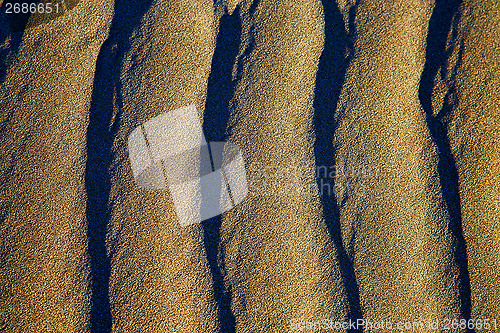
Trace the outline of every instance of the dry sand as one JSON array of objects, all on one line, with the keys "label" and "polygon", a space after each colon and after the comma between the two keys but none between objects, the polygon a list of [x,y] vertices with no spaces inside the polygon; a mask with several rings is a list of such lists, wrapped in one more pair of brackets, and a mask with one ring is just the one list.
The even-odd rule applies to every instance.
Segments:
[{"label": "dry sand", "polygon": [[[0,332],[293,332],[293,323],[329,319],[340,322],[359,319],[393,324],[393,329],[363,330],[367,332],[403,331],[396,327],[398,322],[423,322],[425,327],[414,327],[406,332],[434,332],[427,323],[449,319],[487,319],[500,321],[500,121],[499,111],[500,59],[500,6],[494,2],[463,1],[420,1],[236,0],[128,1],[115,2],[82,0],[58,17],[32,17],[22,32],[12,32],[5,12],[0,12]],[[247,198],[231,211],[197,225],[180,227],[169,190],[144,190],[134,184],[127,148],[128,135],[138,126],[157,115],[191,104],[197,105],[208,141],[232,141],[243,150],[250,188]]]}]

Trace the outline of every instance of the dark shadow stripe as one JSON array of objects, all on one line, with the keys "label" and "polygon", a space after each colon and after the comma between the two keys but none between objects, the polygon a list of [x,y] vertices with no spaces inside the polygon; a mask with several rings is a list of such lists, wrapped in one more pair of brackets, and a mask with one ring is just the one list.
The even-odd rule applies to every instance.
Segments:
[{"label": "dark shadow stripe", "polygon": [[[335,119],[335,112],[344,80],[347,67],[350,60],[347,56],[352,47],[352,37],[346,33],[343,17],[339,10],[335,1],[331,0],[322,0],[325,23],[325,39],[323,51],[321,55],[315,85],[314,111],[313,124],[316,138],[314,148],[316,167],[335,167],[335,148],[333,144],[335,130],[337,125]],[[332,240],[337,251],[337,257],[341,272],[342,281],[345,288],[349,308],[347,318],[355,321],[363,318],[360,304],[359,287],[356,280],[352,260],[344,247],[340,227],[340,215],[335,193],[322,193],[324,188],[335,189],[335,180],[328,177],[326,181],[318,177],[317,181],[325,220]],[[349,32],[354,32],[353,24],[354,20],[355,7],[352,7],[349,14]]]},{"label": "dark shadow stripe", "polygon": [[[123,57],[130,48],[130,37],[133,31],[140,23],[142,17],[150,7],[152,1],[137,2],[128,0],[115,2],[115,11],[108,39],[103,43],[97,60],[87,133],[87,158],[85,176],[86,193],[88,198],[86,212],[88,227],[88,248],[90,261],[91,279],[91,303],[90,320],[91,332],[100,333],[112,332],[112,317],[109,296],[109,280],[111,271],[110,258],[107,254],[106,247],[106,237],[110,216],[110,205],[111,175],[110,170],[114,155],[112,149],[115,136],[120,122],[122,106],[121,99],[120,73]],[[112,115],[114,102],[118,105],[119,112],[116,116]]]},{"label": "dark shadow stripe", "polygon": [[[458,28],[454,25],[460,18],[460,12],[461,0],[437,0],[430,20],[427,39],[426,60],[420,83],[419,98],[426,115],[427,124],[433,139],[438,148],[439,159],[438,164],[438,172],[444,198],[450,218],[449,229],[457,242],[454,252],[455,260],[459,267],[459,273],[461,312],[462,317],[467,320],[471,317],[471,294],[468,267],[466,243],[463,236],[461,208],[459,189],[459,178],[455,159],[452,153],[451,146],[448,138],[447,127],[443,120],[445,116],[449,114],[457,103],[453,100],[456,95],[454,83],[456,73],[447,71],[447,64],[449,60],[449,50],[447,50],[447,38],[451,36],[451,48],[458,48],[458,62],[451,71],[455,71],[460,66],[462,50],[462,43],[457,34]],[[441,76],[440,79],[447,83],[448,89],[442,108],[435,111],[432,102],[432,94],[434,86],[434,81],[439,72]],[[472,333],[475,330],[467,330]]]},{"label": "dark shadow stripe", "polygon": [[[0,45],[3,45],[10,38],[10,47],[6,49],[0,49],[0,84],[4,83],[7,71],[9,67],[13,64],[19,53],[19,49],[21,45],[23,38],[24,32],[24,28],[19,32],[15,32],[11,29],[7,29],[3,27],[0,27]],[[0,24],[8,25],[9,20],[8,15],[4,14],[5,10],[5,1],[0,8]],[[2,112],[6,112],[3,109]]]},{"label": "dark shadow stripe", "polygon": [[[240,11],[239,6],[231,15],[223,15],[220,20],[218,34],[211,67],[211,71],[208,79],[207,96],[205,107],[203,128],[207,141],[226,141],[228,136],[228,124],[230,115],[229,104],[233,96],[235,83],[232,79],[232,70],[240,47],[241,29]],[[224,285],[225,263],[224,250],[221,246],[221,237],[220,232],[222,217],[220,215],[202,222],[204,233],[204,244],[208,262],[212,276],[214,295],[219,311],[218,315],[221,332],[235,332],[235,318],[231,308],[232,290],[230,285],[227,289]]]},{"label": "dark shadow stripe", "polygon": [[[14,0],[4,0],[0,8],[2,15],[4,14],[8,17],[8,21],[11,29],[14,32],[24,32],[27,27],[28,22],[31,15],[31,12],[25,13],[20,12],[16,14],[13,7],[16,3],[16,5],[20,5],[23,3],[27,3],[28,5],[33,4],[37,4],[39,0],[12,1]],[[12,12],[9,14],[7,14],[7,8]]]}]

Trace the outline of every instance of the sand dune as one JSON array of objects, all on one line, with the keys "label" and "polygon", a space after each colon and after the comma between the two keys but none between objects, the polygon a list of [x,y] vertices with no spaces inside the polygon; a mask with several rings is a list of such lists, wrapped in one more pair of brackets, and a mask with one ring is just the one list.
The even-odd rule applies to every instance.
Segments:
[{"label": "sand dune", "polygon": [[[81,0],[64,2],[66,10],[57,16],[32,15],[18,32],[3,7],[0,16],[0,187],[1,268],[0,332],[263,332],[316,331],[353,332],[430,332],[450,330],[464,332],[489,318],[490,331],[500,331],[500,264],[500,130],[499,126],[500,42],[499,5],[493,2],[465,1],[359,1],[209,0],[118,2]],[[221,215],[187,227],[180,227],[170,190],[146,190],[135,184],[126,143],[132,131],[154,117],[188,105],[196,105],[207,141],[228,141],[240,146],[245,162],[249,193],[242,203]],[[364,319],[364,327],[347,325]]]}]

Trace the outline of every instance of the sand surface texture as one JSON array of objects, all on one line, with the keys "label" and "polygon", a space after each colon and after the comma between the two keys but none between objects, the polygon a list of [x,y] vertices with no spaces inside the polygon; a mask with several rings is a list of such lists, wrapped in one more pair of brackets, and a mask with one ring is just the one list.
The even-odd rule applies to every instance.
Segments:
[{"label": "sand surface texture", "polygon": [[[479,332],[481,320],[489,318],[490,332],[500,332],[500,5],[496,1],[386,0],[255,0],[103,1],[59,1],[68,9],[56,16],[31,15],[18,32],[0,2],[0,332],[317,332]],[[180,227],[170,190],[146,190],[135,184],[126,141],[133,130],[152,118],[189,105],[196,105],[207,141],[230,141],[242,149],[249,191],[242,203],[221,215],[190,226]],[[468,322],[470,327],[452,326],[452,320]],[[341,325],[363,319],[365,326]]]}]

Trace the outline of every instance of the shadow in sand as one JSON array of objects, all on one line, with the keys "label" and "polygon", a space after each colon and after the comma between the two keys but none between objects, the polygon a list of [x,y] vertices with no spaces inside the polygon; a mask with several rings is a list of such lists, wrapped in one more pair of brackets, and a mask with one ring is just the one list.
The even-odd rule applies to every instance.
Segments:
[{"label": "shadow in sand", "polygon": [[23,37],[25,28],[28,21],[29,17],[29,14],[23,14],[28,16],[15,20],[9,15],[5,14],[7,1],[4,1],[0,7],[0,23],[3,27],[8,26],[12,28],[0,28],[0,45],[2,45],[9,40],[9,48],[0,48],[0,83],[4,82],[6,73],[13,59],[15,59],[18,54]]},{"label": "shadow in sand", "polygon": [[[454,106],[455,87],[453,85],[456,67],[460,65],[463,46],[461,42],[459,31],[456,24],[460,18],[460,10],[461,0],[437,0],[430,20],[427,39],[426,60],[420,83],[419,98],[426,115],[428,127],[439,152],[438,171],[444,199],[446,203],[450,219],[449,229],[454,236],[457,242],[454,255],[459,268],[461,311],[462,318],[470,319],[471,311],[471,301],[470,280],[468,272],[468,266],[465,240],[463,236],[458,172],[448,137],[446,125],[443,121],[444,117],[451,111]],[[441,79],[449,82],[447,95],[445,97],[443,107],[439,110],[435,110],[432,101],[432,94],[436,75],[441,75]],[[447,67],[450,53],[454,50],[458,52],[458,58],[454,68],[450,71]],[[448,37],[450,35],[450,47],[446,46]]]},{"label": "shadow in sand", "polygon": [[[40,24],[48,22],[56,17],[63,15],[65,11],[73,8],[78,2],[78,0],[65,0],[66,6],[56,14],[55,7],[52,7],[53,13],[49,15],[45,13],[32,14],[35,8],[29,6],[42,5],[45,11],[46,3],[42,4],[39,0],[25,0],[21,1],[11,0],[0,1],[0,45],[6,45],[10,46],[4,48],[0,47],[0,84],[4,82],[7,71],[12,64],[13,60],[17,58],[22,41],[26,31]],[[5,124],[8,124],[13,112],[7,110],[8,114],[4,119],[0,125],[0,134]],[[49,2],[52,6],[56,3]]]},{"label": "shadow in sand", "polygon": [[[227,14],[221,17],[219,24],[219,30],[212,62],[211,71],[209,76],[203,126],[207,141],[226,141],[228,136],[229,104],[233,96],[235,83],[232,79],[233,65],[236,61],[240,45],[241,31],[241,22],[238,7],[231,16]],[[221,327],[221,332],[235,332],[235,319],[231,309],[232,292],[230,287],[224,288],[224,275],[225,268],[220,241],[220,230],[222,219],[220,215],[204,221],[202,225],[204,230],[204,244],[213,280],[213,287],[215,298],[218,304],[219,312],[219,320]]]},{"label": "shadow in sand", "polygon": [[142,17],[151,6],[152,0],[142,2],[128,1],[116,2],[114,15],[108,39],[102,45],[97,61],[87,133],[87,159],[85,177],[86,192],[88,197],[86,212],[88,224],[88,249],[89,253],[92,285],[91,308],[90,318],[91,332],[111,332],[112,324],[112,319],[109,298],[110,259],[106,250],[106,234],[110,216],[110,206],[109,201],[111,186],[109,170],[113,159],[112,145],[118,128],[121,114],[113,115],[113,104],[117,104],[116,110],[121,110],[121,89],[119,77],[121,64],[125,53],[130,49],[130,37],[134,28],[138,26]]},{"label": "shadow in sand", "polygon": [[[2,14],[8,15],[8,20],[10,27],[13,32],[21,32],[25,31],[29,21],[31,14],[29,10],[29,6],[32,4],[37,4],[40,0],[31,0],[19,1],[5,0],[2,4],[0,8]],[[20,6],[27,3],[28,7],[27,13],[23,13],[23,8],[19,7],[19,8],[13,7],[18,5]]]},{"label": "shadow in sand", "polygon": [[[324,48],[320,58],[315,87],[314,112],[313,124],[316,137],[314,148],[316,167],[335,167],[335,149],[333,145],[334,134],[336,128],[335,111],[344,80],[346,69],[350,60],[346,55],[351,47],[352,37],[346,31],[343,18],[334,0],[322,0],[325,22],[325,39]],[[346,292],[349,306],[348,318],[354,321],[363,317],[360,305],[359,292],[352,262],[343,244],[340,226],[339,210],[335,195],[329,192],[321,190],[326,187],[330,189],[335,189],[335,180],[329,177],[325,179],[317,179],[324,216],[332,240],[336,248],[342,277]],[[354,31],[353,22],[355,10],[353,6],[349,13],[350,34]]]}]

